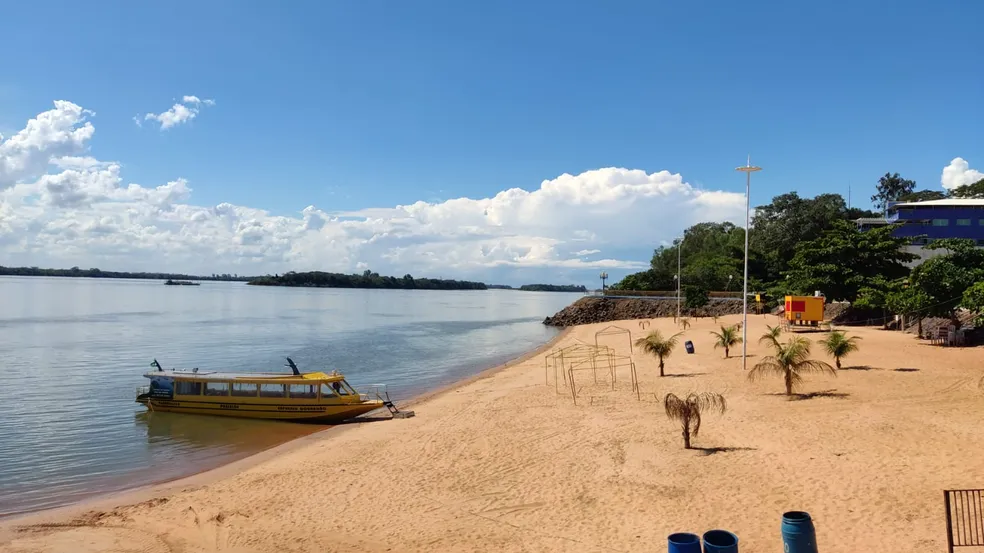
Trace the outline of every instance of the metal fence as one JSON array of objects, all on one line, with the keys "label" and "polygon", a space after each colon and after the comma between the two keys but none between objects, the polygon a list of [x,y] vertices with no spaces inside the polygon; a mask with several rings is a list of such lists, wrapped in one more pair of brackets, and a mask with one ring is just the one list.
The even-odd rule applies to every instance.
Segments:
[{"label": "metal fence", "polygon": [[946,517],[948,552],[953,553],[955,547],[984,547],[984,500],[981,489],[972,489],[968,490],[944,490]]}]

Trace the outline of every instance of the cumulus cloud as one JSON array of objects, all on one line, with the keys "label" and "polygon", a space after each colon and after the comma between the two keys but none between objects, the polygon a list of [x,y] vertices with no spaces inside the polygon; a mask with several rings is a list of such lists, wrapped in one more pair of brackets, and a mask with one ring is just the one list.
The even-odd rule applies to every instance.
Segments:
[{"label": "cumulus cloud", "polygon": [[84,150],[87,142],[93,135],[95,128],[85,119],[95,113],[70,102],[64,101],[54,101],[55,109],[44,112],[29,121],[23,130],[0,142],[0,190],[11,186],[21,179],[35,176],[45,171],[52,160],[80,153]]},{"label": "cumulus cloud", "polygon": [[960,157],[956,157],[943,169],[941,177],[941,183],[944,188],[951,190],[965,185],[972,184],[984,178],[984,173],[969,167],[969,162]]},{"label": "cumulus cloud", "polygon": [[[185,95],[180,102],[175,103],[170,109],[158,114],[152,113],[148,113],[144,116],[143,120],[157,121],[160,125],[160,130],[166,130],[177,125],[193,120],[199,113],[202,105],[209,106],[215,106],[215,101],[211,99],[207,99],[203,100],[193,95]],[[134,120],[139,127],[143,124],[139,117],[134,117]]]},{"label": "cumulus cloud", "polygon": [[[743,220],[743,194],[696,189],[676,174],[609,167],[545,180],[530,190],[512,187],[485,198],[461,198],[340,212],[309,205],[293,216],[275,216],[263,209],[225,203],[209,207],[193,204],[190,184],[180,177],[157,187],[125,182],[121,163],[82,156],[93,133],[89,112],[65,101],[34,119],[16,136],[18,147],[0,146],[0,162],[7,187],[0,192],[0,254],[13,264],[47,266],[79,266],[121,270],[155,270],[196,273],[228,272],[259,274],[309,270],[350,272],[370,268],[382,274],[468,277],[490,282],[535,280],[592,282],[598,269],[632,271],[646,267],[652,246],[699,221]],[[207,101],[187,96],[181,105],[202,106]]]}]

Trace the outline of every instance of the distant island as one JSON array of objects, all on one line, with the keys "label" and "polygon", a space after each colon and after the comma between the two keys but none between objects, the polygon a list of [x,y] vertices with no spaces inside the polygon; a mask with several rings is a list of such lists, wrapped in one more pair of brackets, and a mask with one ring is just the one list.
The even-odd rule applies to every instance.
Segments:
[{"label": "distant island", "polygon": [[56,269],[32,267],[10,267],[0,266],[0,275],[15,276],[81,277],[98,278],[135,279],[162,280],[227,281],[248,281],[257,277],[223,274],[213,274],[209,276],[201,276],[171,273],[149,272],[131,272],[103,271],[97,268],[83,269],[76,267],[69,269]]},{"label": "distant island", "polygon": [[539,284],[520,285],[519,291],[536,291],[559,292],[577,292],[586,293],[588,289],[583,285],[561,285]]},{"label": "distant island", "polygon": [[487,287],[489,289],[495,289],[514,290],[513,286],[508,285],[494,284],[488,284]]},{"label": "distant island", "polygon": [[463,281],[446,279],[415,278],[408,274],[400,278],[389,276],[381,276],[377,273],[367,270],[361,274],[351,274],[331,273],[318,271],[308,272],[289,272],[282,275],[259,277],[247,281],[247,285],[270,286],[309,287],[344,288],[401,289],[442,290],[486,290],[489,286],[480,282]]}]

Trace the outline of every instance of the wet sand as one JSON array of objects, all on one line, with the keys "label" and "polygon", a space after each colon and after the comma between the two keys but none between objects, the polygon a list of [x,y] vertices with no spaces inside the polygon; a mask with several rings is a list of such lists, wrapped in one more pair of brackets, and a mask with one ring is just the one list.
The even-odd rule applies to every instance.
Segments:
[{"label": "wet sand", "polygon": [[[738,534],[744,552],[780,550],[779,517],[786,510],[807,510],[814,516],[820,548],[826,552],[944,550],[946,544],[942,489],[982,487],[984,467],[980,446],[984,425],[984,392],[979,387],[984,349],[937,348],[902,334],[871,329],[848,329],[862,338],[860,351],[846,358],[838,377],[809,376],[799,395],[787,400],[780,378],[749,383],[741,369],[740,345],[729,360],[712,347],[712,319],[696,320],[683,338],[693,340],[697,353],[688,356],[681,345],[667,362],[667,377],[659,378],[656,360],[634,352],[642,400],[631,390],[628,367],[620,368],[614,392],[602,370],[595,386],[593,371],[577,372],[578,403],[573,405],[569,387],[545,385],[544,353],[485,374],[418,402],[412,419],[353,424],[312,435],[198,477],[70,508],[4,522],[0,528],[0,551],[284,552],[329,551],[664,551],[668,533],[725,528]],[[729,408],[724,416],[707,415],[692,450],[683,450],[678,423],[667,420],[656,395],[714,390],[727,396]],[[749,318],[749,367],[769,352],[756,341],[773,317]],[[562,337],[559,346],[595,341],[595,334],[610,323],[576,327]],[[600,336],[599,341],[629,355],[626,335]],[[639,320],[614,323],[641,337]],[[659,319],[650,328],[674,332],[673,320]],[[719,322],[732,324],[741,318],[733,315]],[[825,359],[817,344],[813,358]],[[824,334],[804,334],[815,342]]]}]

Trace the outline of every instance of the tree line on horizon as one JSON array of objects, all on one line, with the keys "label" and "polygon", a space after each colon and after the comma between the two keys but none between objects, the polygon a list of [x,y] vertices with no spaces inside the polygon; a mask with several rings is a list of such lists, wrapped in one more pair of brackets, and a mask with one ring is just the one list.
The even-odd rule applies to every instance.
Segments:
[{"label": "tree line on horizon", "polygon": [[10,267],[0,266],[0,276],[40,276],[164,280],[207,281],[236,281],[254,285],[276,286],[362,288],[468,290],[503,289],[524,291],[588,292],[584,285],[527,284],[516,287],[505,285],[489,285],[479,282],[445,279],[415,278],[408,274],[401,278],[383,276],[368,270],[360,274],[346,274],[315,271],[311,272],[289,272],[282,275],[250,276],[241,276],[237,274],[214,274],[207,276],[190,275],[179,273],[147,272],[103,271],[97,268],[81,269],[77,266],[70,269],[57,269],[33,267]]},{"label": "tree line on horizon", "polygon": [[[756,207],[749,237],[748,291],[764,294],[769,305],[777,305],[785,295],[810,295],[818,289],[831,301],[850,301],[858,309],[925,316],[952,316],[959,306],[980,313],[984,310],[984,249],[977,248],[973,240],[953,239],[937,240],[925,248],[946,250],[945,254],[930,259],[911,269],[906,265],[917,257],[902,250],[912,238],[896,238],[891,235],[897,224],[860,231],[854,221],[859,218],[881,216],[880,212],[848,207],[842,195],[827,193],[806,199],[793,192],[775,196],[769,204]],[[617,290],[660,291],[676,290],[678,252],[680,257],[683,288],[698,298],[710,291],[742,291],[745,229],[731,223],[701,222],[685,230],[683,239],[655,249],[648,270],[628,275],[610,288]],[[923,201],[946,198],[984,198],[984,179],[944,193],[932,190],[915,191],[915,182],[889,173],[879,179],[872,201],[878,210],[895,201]]]},{"label": "tree line on horizon", "polygon": [[60,269],[32,267],[8,267],[0,265],[0,276],[41,276],[64,277],[103,278],[117,279],[178,280],[225,281],[240,281],[244,282],[254,278],[250,276],[241,276],[237,274],[214,274],[203,276],[178,273],[150,272],[104,271],[97,268],[81,269],[77,266],[67,269]]},{"label": "tree line on horizon", "polygon": [[305,272],[288,272],[281,275],[258,277],[248,281],[247,285],[301,287],[354,288],[402,289],[461,290],[488,290],[486,283],[448,279],[413,278],[409,273],[400,278],[389,276],[382,276],[368,269],[360,274],[346,274],[317,271]]}]

